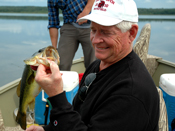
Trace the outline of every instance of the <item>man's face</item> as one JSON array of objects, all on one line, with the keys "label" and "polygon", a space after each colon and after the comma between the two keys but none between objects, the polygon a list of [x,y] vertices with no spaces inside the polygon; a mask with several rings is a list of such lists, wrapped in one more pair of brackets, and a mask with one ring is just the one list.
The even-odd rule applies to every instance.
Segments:
[{"label": "man's face", "polygon": [[120,60],[127,55],[127,53],[131,51],[132,50],[131,45],[132,47],[131,41],[129,38],[130,33],[128,31],[124,33],[121,32],[115,25],[113,26],[103,26],[93,22],[91,24],[91,29],[90,38],[93,46],[95,50],[95,55],[96,57],[104,62],[110,63],[114,63]]}]

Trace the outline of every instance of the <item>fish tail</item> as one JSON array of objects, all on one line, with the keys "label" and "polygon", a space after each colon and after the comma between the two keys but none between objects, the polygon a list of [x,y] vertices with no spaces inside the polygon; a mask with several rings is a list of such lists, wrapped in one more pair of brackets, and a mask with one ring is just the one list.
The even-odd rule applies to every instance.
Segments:
[{"label": "fish tail", "polygon": [[18,112],[16,119],[16,121],[19,125],[20,123],[21,128],[25,130],[26,128],[26,114],[19,111]]}]

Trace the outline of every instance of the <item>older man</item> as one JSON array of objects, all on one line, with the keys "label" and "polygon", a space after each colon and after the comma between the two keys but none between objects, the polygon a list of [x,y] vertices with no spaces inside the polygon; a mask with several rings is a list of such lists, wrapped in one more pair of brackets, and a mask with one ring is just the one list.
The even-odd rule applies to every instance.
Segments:
[{"label": "older man", "polygon": [[89,66],[84,75],[80,84],[80,88],[74,99],[73,105],[68,104],[65,93],[63,90],[63,84],[60,72],[58,66],[52,61],[50,67],[51,73],[48,74],[46,68],[42,65],[39,66],[36,77],[36,80],[49,96],[48,100],[52,107],[49,125],[42,127],[31,126],[27,131],[49,131],[53,130],[64,131],[128,131],[158,131],[159,107],[159,98],[157,90],[152,79],[143,63],[132,49],[133,45],[132,43],[137,34],[138,28],[137,21],[138,23],[138,14],[136,5],[133,0],[96,0],[94,3],[91,14],[90,14],[78,20],[92,20],[90,38],[95,51],[95,55],[98,59]]}]

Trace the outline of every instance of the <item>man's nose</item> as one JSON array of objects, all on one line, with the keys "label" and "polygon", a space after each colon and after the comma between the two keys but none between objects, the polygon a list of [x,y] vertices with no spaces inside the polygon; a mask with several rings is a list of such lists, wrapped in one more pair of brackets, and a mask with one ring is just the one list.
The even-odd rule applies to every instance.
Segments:
[{"label": "man's nose", "polygon": [[91,40],[93,44],[99,43],[103,42],[103,38],[101,34],[102,33],[97,32],[96,33],[92,35],[92,39]]}]

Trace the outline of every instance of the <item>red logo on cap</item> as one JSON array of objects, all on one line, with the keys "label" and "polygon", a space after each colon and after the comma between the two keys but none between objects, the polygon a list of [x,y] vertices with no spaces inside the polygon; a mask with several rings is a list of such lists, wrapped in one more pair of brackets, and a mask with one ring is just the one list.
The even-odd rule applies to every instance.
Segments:
[{"label": "red logo on cap", "polygon": [[106,4],[104,3],[106,2],[102,1],[98,4],[98,8],[99,6],[100,8],[104,6]]}]

